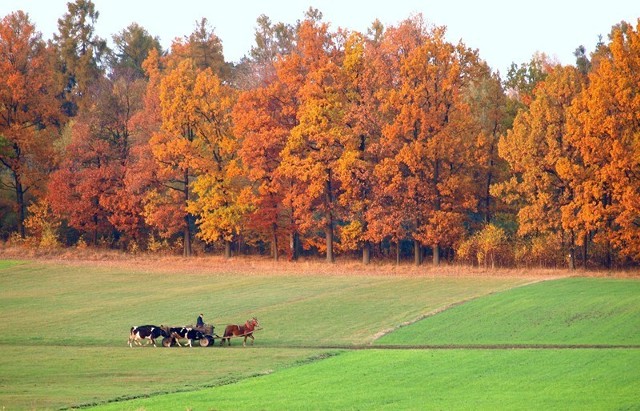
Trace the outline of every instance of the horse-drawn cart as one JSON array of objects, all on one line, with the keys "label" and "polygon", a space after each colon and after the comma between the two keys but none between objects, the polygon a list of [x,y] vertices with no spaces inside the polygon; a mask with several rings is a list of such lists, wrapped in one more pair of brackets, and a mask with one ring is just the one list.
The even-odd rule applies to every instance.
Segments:
[{"label": "horse-drawn cart", "polygon": [[[169,337],[163,337],[162,344],[165,347],[170,347],[175,344],[180,345],[178,339],[188,339],[190,346],[192,340],[198,341],[200,346],[203,347],[211,346],[215,343],[215,338],[221,338],[214,333],[214,326],[211,324],[206,324],[202,326],[197,326],[189,325],[182,327],[163,327]],[[198,331],[192,334],[191,330]],[[178,332],[179,329],[182,332]]]}]

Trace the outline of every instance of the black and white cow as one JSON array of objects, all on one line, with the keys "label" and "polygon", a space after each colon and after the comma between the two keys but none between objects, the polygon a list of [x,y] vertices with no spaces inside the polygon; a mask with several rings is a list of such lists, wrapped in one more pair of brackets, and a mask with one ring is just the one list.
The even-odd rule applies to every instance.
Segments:
[{"label": "black and white cow", "polygon": [[169,332],[179,346],[182,346],[179,341],[181,339],[187,339],[187,343],[185,346],[192,347],[192,340],[199,340],[205,338],[203,333],[195,329],[188,327],[176,327],[174,328],[170,328]]},{"label": "black and white cow", "polygon": [[169,337],[170,334],[165,331],[160,325],[160,327],[153,325],[146,325],[140,326],[131,327],[129,340],[128,341],[129,346],[133,348],[133,343],[134,343],[140,346],[142,345],[141,341],[146,339],[150,340],[154,347],[156,346],[155,339],[161,337]]}]

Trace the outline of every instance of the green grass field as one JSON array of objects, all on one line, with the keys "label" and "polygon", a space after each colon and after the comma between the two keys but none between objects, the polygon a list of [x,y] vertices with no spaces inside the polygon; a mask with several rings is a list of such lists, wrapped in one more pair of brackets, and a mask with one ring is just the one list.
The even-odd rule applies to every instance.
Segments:
[{"label": "green grass field", "polygon": [[453,308],[408,327],[400,329],[377,340],[376,344],[470,345],[640,345],[640,281],[631,280],[588,278],[569,278],[555,281],[539,283],[478,299]]},{"label": "green grass field", "polygon": [[314,363],[281,371],[267,376],[245,380],[236,384],[190,393],[174,394],[123,404],[115,404],[97,408],[101,410],[141,409],[150,410],[179,409],[206,410],[216,409],[225,410],[247,409],[274,410],[339,410],[350,409],[375,410],[379,409],[440,410],[462,409],[473,410],[547,409],[566,410],[638,409],[640,402],[638,390],[640,362],[640,352],[628,350],[574,350],[570,351],[552,350],[359,350],[345,353]]},{"label": "green grass field", "polygon": [[[465,344],[639,345],[638,322],[640,311],[640,280],[566,279],[530,284],[532,278],[443,276],[342,275],[245,273],[229,265],[229,272],[193,272],[75,264],[23,262],[16,264],[0,263],[0,406],[6,409],[51,409],[95,405],[100,409],[134,410],[205,409],[529,409],[640,409],[640,372],[640,348],[591,349],[464,349]],[[258,316],[264,329],[256,333],[256,346],[243,348],[237,339],[230,348],[129,348],[126,343],[130,326],[145,323],[178,325],[192,323],[200,311],[222,331],[224,324]],[[382,349],[382,345],[451,345],[457,349]],[[448,307],[452,307],[408,326],[401,326]]]}]

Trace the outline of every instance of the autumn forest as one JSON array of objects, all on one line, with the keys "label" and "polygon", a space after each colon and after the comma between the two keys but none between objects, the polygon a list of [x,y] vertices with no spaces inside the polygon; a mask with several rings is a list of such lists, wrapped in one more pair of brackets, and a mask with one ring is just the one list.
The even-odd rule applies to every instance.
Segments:
[{"label": "autumn forest", "polygon": [[194,32],[174,40],[169,50],[163,50],[158,39],[134,22],[112,37],[113,48],[93,31],[100,14],[91,0],[75,0],[58,20],[58,32],[46,42],[24,11],[14,11],[0,20],[0,247],[62,248],[67,247],[103,247],[131,253],[150,252],[180,253],[186,257],[208,253],[260,255],[283,259],[320,257],[332,262],[339,256],[370,260],[453,262],[487,266],[630,267],[640,262],[640,22],[616,22],[589,54],[577,44],[575,65],[561,65],[541,53],[503,73],[493,72],[477,51],[445,39],[446,30],[415,15],[389,28],[374,20],[366,33],[331,27],[318,10],[310,9],[295,24],[273,22],[264,14],[256,21],[255,44],[241,62],[225,62],[222,43],[205,17],[194,24]]}]

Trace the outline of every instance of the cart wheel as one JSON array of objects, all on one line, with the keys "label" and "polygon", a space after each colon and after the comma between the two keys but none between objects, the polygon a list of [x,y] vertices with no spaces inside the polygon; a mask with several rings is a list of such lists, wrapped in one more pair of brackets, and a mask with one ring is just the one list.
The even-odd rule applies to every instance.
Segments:
[{"label": "cart wheel", "polygon": [[206,347],[210,345],[211,343],[210,338],[209,336],[205,336],[205,337],[199,340],[200,346],[202,347]]},{"label": "cart wheel", "polygon": [[173,343],[173,338],[171,337],[165,337],[164,339],[163,337],[162,343],[163,347],[170,347]]}]

